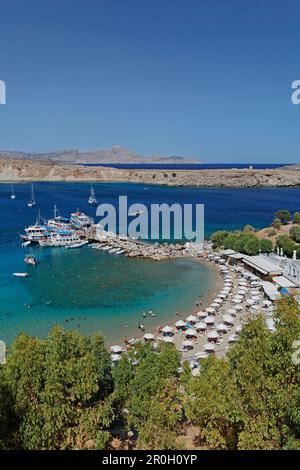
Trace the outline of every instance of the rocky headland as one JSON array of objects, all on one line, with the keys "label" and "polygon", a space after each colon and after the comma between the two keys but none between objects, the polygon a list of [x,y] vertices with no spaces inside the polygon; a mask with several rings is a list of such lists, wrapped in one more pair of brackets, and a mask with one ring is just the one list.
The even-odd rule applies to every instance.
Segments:
[{"label": "rocky headland", "polygon": [[45,181],[67,181],[71,182],[78,181],[129,182],[147,184],[155,184],[171,186],[224,187],[240,188],[245,187],[285,187],[300,186],[300,172],[287,167],[283,169],[237,169],[215,170],[193,170],[121,169],[97,166],[87,166],[68,164],[61,164],[51,161],[45,161],[7,158],[0,155],[0,182]]}]

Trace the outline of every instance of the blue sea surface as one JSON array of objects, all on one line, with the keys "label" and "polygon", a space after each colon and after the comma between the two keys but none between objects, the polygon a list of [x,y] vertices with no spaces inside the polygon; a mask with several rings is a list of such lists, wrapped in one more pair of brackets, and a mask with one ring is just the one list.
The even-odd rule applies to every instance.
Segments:
[{"label": "blue sea surface", "polygon": [[[0,257],[1,261],[0,280],[0,338],[9,343],[22,331],[44,337],[51,327],[58,324],[87,333],[102,331],[109,343],[137,334],[137,325],[143,311],[152,310],[158,317],[147,316],[143,321],[148,330],[174,319],[176,315],[188,313],[194,308],[196,300],[207,296],[215,285],[215,275],[206,265],[192,260],[174,260],[158,262],[128,258],[97,251],[87,247],[77,250],[68,250],[64,248],[42,248],[38,246],[22,248],[19,234],[37,218],[38,209],[44,218],[52,217],[53,203],[57,205],[63,215],[67,215],[78,208],[95,217],[95,209],[88,206],[87,201],[90,185],[86,183],[35,183],[37,207],[30,210],[26,204],[30,194],[30,184],[15,184],[16,200],[10,200],[10,184],[0,184]],[[292,212],[300,210],[300,188],[236,189],[177,188],[123,183],[94,183],[99,203],[117,203],[118,195],[127,195],[130,203],[201,203],[205,204],[205,235],[221,228],[232,229],[242,228],[247,222],[258,228],[268,225],[272,220],[275,211],[284,207]],[[28,253],[34,254],[40,262],[36,267],[26,266],[23,260]],[[14,278],[12,272],[30,271],[30,278]]]}]

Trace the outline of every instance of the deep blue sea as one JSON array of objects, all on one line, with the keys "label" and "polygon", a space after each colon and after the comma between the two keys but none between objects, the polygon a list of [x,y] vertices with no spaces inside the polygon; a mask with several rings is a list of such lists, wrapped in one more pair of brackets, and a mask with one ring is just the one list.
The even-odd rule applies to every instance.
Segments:
[{"label": "deep blue sea", "polygon": [[[23,249],[18,234],[23,232],[24,227],[34,222],[39,208],[44,218],[52,216],[53,205],[57,204],[63,216],[78,208],[95,217],[95,209],[88,207],[87,200],[90,185],[86,183],[36,183],[35,188],[37,207],[31,210],[26,204],[30,193],[30,184],[15,184],[16,200],[10,200],[10,184],[0,184],[0,257],[1,261],[0,278],[0,338],[10,342],[22,331],[41,336],[45,336],[53,325],[58,324],[87,333],[102,331],[109,342],[118,341],[124,337],[138,334],[137,325],[143,311],[153,310],[157,317],[147,317],[144,321],[146,328],[150,329],[175,317],[175,313],[183,314],[191,312],[199,296],[206,296],[213,287],[215,278],[213,272],[200,263],[189,260],[154,262],[113,255],[86,247],[79,250],[56,249],[35,247]],[[127,195],[130,203],[201,203],[205,204],[205,230],[207,235],[220,228],[234,229],[243,227],[247,222],[259,228],[271,223],[275,210],[286,208],[293,212],[300,209],[300,188],[286,189],[224,189],[178,188],[122,183],[94,183],[99,203],[108,202],[117,204],[118,195]],[[24,264],[23,259],[26,253],[32,253],[41,261],[35,268]],[[32,275],[26,279],[12,277],[12,272],[27,271]]]}]

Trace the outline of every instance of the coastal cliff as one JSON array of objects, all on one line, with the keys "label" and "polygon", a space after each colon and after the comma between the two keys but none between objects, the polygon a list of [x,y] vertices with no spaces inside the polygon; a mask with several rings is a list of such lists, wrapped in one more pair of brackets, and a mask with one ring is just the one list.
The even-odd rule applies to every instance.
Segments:
[{"label": "coastal cliff", "polygon": [[275,169],[271,170],[243,169],[209,170],[165,170],[149,169],[145,170],[135,169],[119,169],[108,167],[82,166],[55,163],[51,161],[36,161],[21,159],[9,159],[0,156],[0,182],[43,181],[85,181],[128,182],[174,186],[222,187],[277,187],[300,186],[300,172],[288,169]]}]

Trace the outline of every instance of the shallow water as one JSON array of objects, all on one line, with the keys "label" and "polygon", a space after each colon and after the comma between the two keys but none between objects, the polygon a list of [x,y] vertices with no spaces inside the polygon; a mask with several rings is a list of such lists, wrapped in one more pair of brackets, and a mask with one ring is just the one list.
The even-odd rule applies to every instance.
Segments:
[{"label": "shallow water", "polygon": [[[214,285],[215,275],[208,267],[191,260],[183,260],[155,262],[112,255],[85,247],[79,250],[73,250],[32,247],[22,249],[18,234],[37,217],[37,208],[29,209],[26,205],[30,190],[28,183],[15,185],[16,201],[9,200],[10,185],[2,184],[0,188],[0,257],[1,261],[0,280],[0,338],[8,342],[12,341],[21,330],[44,337],[52,326],[58,324],[88,333],[98,330],[102,331],[109,343],[137,333],[137,325],[143,311],[152,310],[158,317],[148,317],[143,321],[148,330],[175,317],[176,312],[183,313],[191,311],[198,296],[205,297]],[[196,202],[205,204],[206,235],[219,228],[235,229],[249,223],[261,228],[271,222],[275,209],[286,208],[292,211],[299,210],[300,189],[233,189],[170,188],[155,186],[131,185],[123,183],[94,183],[99,202],[116,202],[118,195],[128,195],[129,201],[147,204],[151,202],[183,203]],[[52,215],[53,203],[57,204],[64,215],[79,208],[93,216],[95,211],[86,204],[90,184],[70,183],[35,183],[36,198],[42,215],[47,219]],[[41,262],[34,268],[25,265],[23,261],[25,253],[33,253]],[[25,270],[32,274],[26,279],[12,277],[11,273]]]}]

